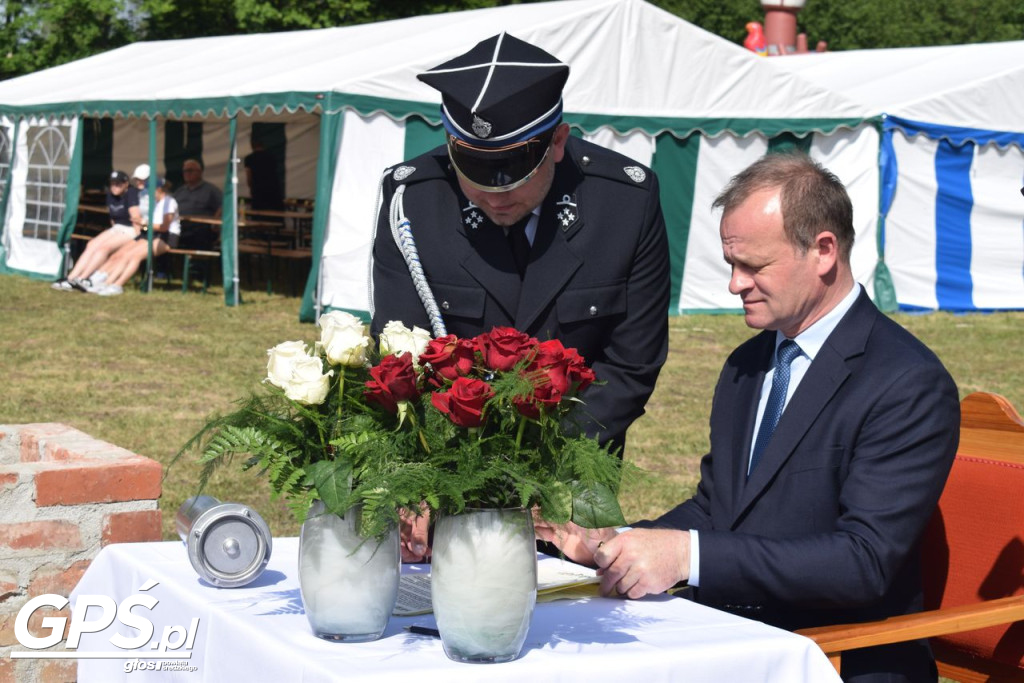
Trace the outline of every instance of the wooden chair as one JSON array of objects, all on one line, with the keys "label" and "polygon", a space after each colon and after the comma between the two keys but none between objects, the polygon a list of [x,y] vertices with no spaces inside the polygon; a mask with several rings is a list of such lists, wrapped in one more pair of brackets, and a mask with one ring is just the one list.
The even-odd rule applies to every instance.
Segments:
[{"label": "wooden chair", "polygon": [[957,456],[938,506],[922,541],[925,611],[875,622],[810,628],[797,632],[817,642],[838,670],[845,650],[929,637],[942,676],[966,683],[978,681],[1024,681],[1024,422],[1009,402],[999,395],[981,392],[966,396],[961,403],[961,432]]}]

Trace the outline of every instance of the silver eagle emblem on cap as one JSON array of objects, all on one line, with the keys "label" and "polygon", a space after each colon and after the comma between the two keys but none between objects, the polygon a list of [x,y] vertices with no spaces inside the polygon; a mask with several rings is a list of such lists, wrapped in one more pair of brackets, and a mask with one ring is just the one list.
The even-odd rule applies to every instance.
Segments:
[{"label": "silver eagle emblem on cap", "polygon": [[490,137],[493,128],[492,124],[479,117],[476,113],[473,117],[472,129],[475,135],[485,139]]},{"label": "silver eagle emblem on cap", "polygon": [[645,181],[646,177],[646,172],[641,168],[637,166],[628,166],[623,168],[624,171],[630,179],[637,183],[641,183]]},{"label": "silver eagle emblem on cap", "polygon": [[413,174],[416,169],[412,166],[402,165],[395,169],[393,173],[393,178],[397,181],[401,181],[407,178]]}]

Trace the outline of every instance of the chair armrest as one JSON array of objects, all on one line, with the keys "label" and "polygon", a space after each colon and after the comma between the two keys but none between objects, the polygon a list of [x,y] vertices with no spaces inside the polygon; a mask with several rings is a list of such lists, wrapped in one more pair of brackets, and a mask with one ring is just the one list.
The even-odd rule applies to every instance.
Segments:
[{"label": "chair armrest", "polygon": [[880,621],[809,628],[795,632],[813,640],[836,665],[839,653],[847,650],[894,643],[967,631],[1024,620],[1024,594],[972,604],[946,608],[893,617]]}]

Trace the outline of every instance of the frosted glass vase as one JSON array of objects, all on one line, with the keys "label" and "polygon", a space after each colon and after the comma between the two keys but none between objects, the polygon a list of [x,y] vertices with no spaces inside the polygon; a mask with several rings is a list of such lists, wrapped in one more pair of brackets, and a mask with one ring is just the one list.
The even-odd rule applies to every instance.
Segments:
[{"label": "frosted glass vase", "polygon": [[531,513],[524,509],[479,509],[452,516],[442,516],[437,520],[432,548],[431,583],[433,609],[445,653],[450,659],[461,662],[492,663],[511,661],[518,657],[525,641],[536,600],[537,569],[535,540]]},{"label": "frosted glass vase", "polygon": [[364,539],[358,534],[360,511],[354,507],[343,517],[327,512],[322,502],[316,501],[301,528],[298,560],[300,591],[307,618],[315,635],[326,640],[349,642],[363,642],[378,639],[385,630],[397,599],[400,575],[400,550],[398,529],[394,528],[384,539]]}]

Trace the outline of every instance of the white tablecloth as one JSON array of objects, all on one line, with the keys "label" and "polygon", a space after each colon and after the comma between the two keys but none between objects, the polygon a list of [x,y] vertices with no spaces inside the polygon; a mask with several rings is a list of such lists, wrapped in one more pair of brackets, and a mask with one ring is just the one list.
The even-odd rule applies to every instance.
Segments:
[{"label": "white tablecloth", "polygon": [[[108,595],[118,604],[131,595],[153,595],[160,603],[151,611],[136,606],[133,613],[149,617],[155,626],[153,642],[159,640],[166,627],[187,627],[198,616],[199,625],[189,659],[175,661],[196,668],[192,671],[123,670],[133,654],[113,647],[109,642],[116,629],[129,638],[139,633],[116,622],[105,631],[83,635],[78,653],[106,651],[120,659],[79,659],[79,681],[130,681],[239,682],[402,681],[513,681],[517,683],[536,681],[686,681],[690,683],[836,681],[840,680],[818,647],[803,637],[678,598],[653,596],[637,601],[602,598],[562,600],[537,605],[522,655],[514,662],[486,665],[460,664],[447,659],[437,638],[410,634],[402,628],[409,625],[436,626],[432,615],[392,618],[381,640],[356,644],[326,642],[313,636],[304,615],[297,577],[297,538],[275,538],[269,567],[252,585],[234,589],[215,588],[200,580],[189,563],[184,545],[180,542],[117,544],[102,549],[71,595],[71,605],[80,595]],[[140,594],[139,588],[152,580],[159,584]]]}]

